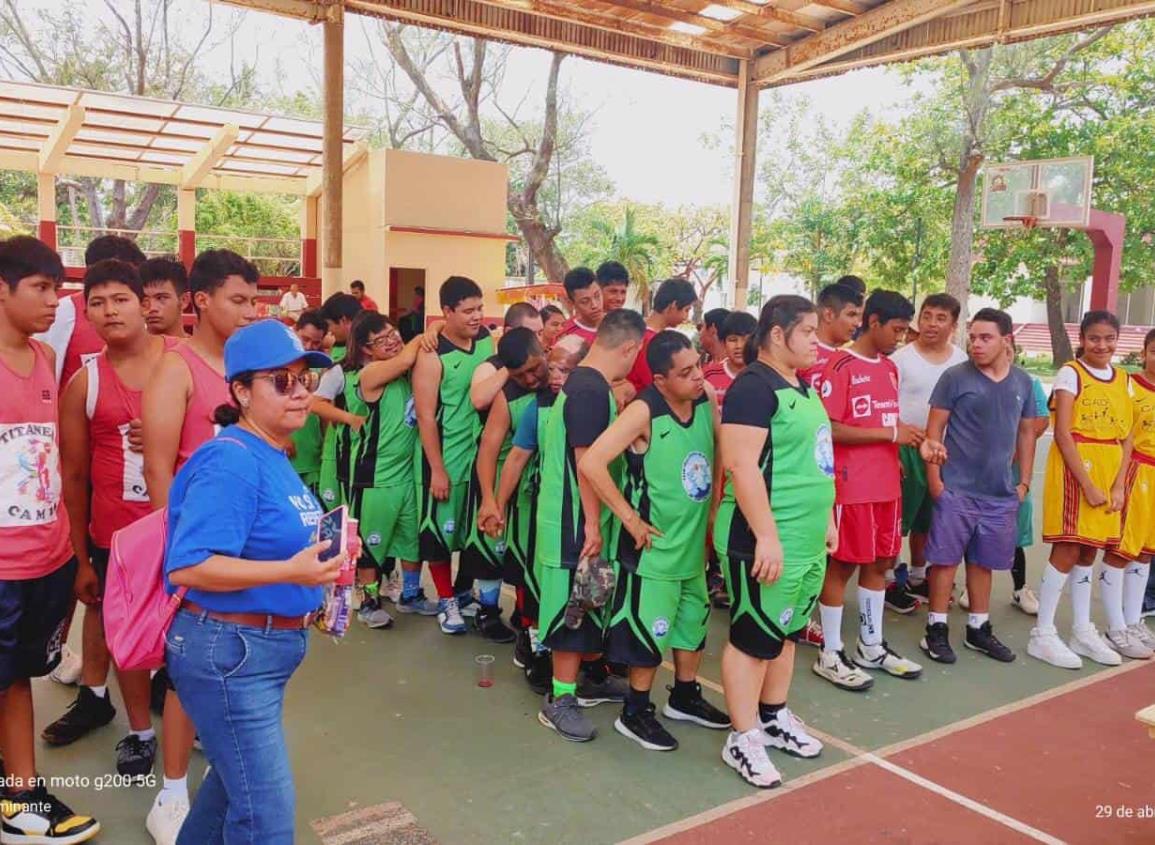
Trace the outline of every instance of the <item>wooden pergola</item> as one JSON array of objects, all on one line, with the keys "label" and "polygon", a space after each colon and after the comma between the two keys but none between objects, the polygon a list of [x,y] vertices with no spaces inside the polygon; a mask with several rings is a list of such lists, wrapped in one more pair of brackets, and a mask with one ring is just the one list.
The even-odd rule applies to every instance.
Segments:
[{"label": "wooden pergola", "polygon": [[736,162],[731,232],[730,278],[735,281],[735,301],[740,307],[745,301],[752,214],[759,90],[765,88],[949,51],[1036,38],[1117,22],[1155,13],[1155,0],[223,0],[231,4],[306,20],[324,26],[325,140],[323,260],[326,285],[341,284],[341,124],[343,112],[343,25],[346,12],[565,53],[737,89]]}]

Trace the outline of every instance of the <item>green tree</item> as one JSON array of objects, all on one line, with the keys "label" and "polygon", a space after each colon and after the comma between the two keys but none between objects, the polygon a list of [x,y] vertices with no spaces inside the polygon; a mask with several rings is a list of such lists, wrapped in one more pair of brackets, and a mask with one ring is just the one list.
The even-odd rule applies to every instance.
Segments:
[{"label": "green tree", "polygon": [[650,306],[650,290],[654,277],[656,253],[660,244],[659,239],[652,233],[640,231],[637,222],[637,214],[635,209],[627,205],[624,209],[620,223],[616,224],[606,219],[593,220],[593,228],[602,238],[600,253],[603,260],[620,262],[627,270],[641,303],[643,313],[648,313]]}]

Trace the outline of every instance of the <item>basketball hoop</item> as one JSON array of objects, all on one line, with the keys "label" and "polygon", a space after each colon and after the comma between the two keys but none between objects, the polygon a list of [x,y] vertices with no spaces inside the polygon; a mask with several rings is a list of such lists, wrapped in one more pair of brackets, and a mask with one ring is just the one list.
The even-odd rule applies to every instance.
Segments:
[{"label": "basketball hoop", "polygon": [[1038,216],[1028,215],[1014,215],[1010,216],[1004,216],[1003,220],[1008,223],[1017,223],[1021,228],[1028,229],[1032,229],[1036,227],[1039,221]]}]

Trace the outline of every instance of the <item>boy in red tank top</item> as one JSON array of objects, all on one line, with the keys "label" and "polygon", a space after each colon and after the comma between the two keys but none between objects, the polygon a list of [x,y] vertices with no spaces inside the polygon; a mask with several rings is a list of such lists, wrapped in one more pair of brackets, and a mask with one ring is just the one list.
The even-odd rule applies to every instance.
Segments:
[{"label": "boy in red tank top", "polygon": [[[142,395],[142,415],[144,446],[144,475],[152,507],[165,508],[174,474],[200,445],[217,434],[212,415],[216,407],[229,401],[223,361],[224,344],[233,332],[255,320],[258,272],[250,262],[229,250],[211,250],[200,253],[194,262],[189,277],[189,289],[198,320],[190,339],[165,353]],[[164,705],[162,741],[165,783],[148,815],[146,826],[158,841],[174,841],[188,810],[187,773],[195,731],[169,683]],[[167,672],[158,674],[167,684]]]},{"label": "boy in red tank top", "polygon": [[[151,512],[143,475],[143,459],[129,444],[130,425],[141,416],[141,390],[166,350],[179,341],[149,335],[143,304],[143,286],[135,267],[125,262],[108,258],[89,267],[85,277],[86,316],[106,348],[88,361],[66,386],[61,399],[62,461],[64,473],[64,500],[70,514],[72,545],[79,563],[75,594],[87,605],[83,626],[83,664],[78,697],[65,714],[45,729],[42,736],[50,745],[67,745],[111,721],[116,712],[106,686],[110,660],[105,640],[100,608],[113,533]],[[149,714],[149,672],[117,672],[131,731],[117,746],[117,770],[120,775],[143,776],[152,771],[157,742]]]},{"label": "boy in red tank top", "polygon": [[33,237],[16,237],[0,243],[0,503],[0,671],[0,716],[7,799],[0,806],[5,838],[71,834],[68,842],[85,842],[99,833],[99,822],[74,813],[46,791],[43,779],[37,779],[33,733],[34,717],[31,678],[46,675],[58,664],[68,628],[77,566],[70,544],[68,515],[61,494],[58,423],[58,397],[54,354],[51,348],[31,337],[50,328],[58,305],[56,287],[64,272],[57,253]]},{"label": "boy in red tank top", "polygon": [[[887,571],[901,550],[901,485],[898,446],[921,444],[926,432],[899,421],[898,369],[888,358],[905,335],[914,312],[913,305],[897,292],[875,291],[864,304],[862,334],[849,348],[834,353],[822,375],[820,393],[832,423],[836,490],[836,519],[839,531],[838,547],[831,555],[818,605],[825,642],[813,671],[839,688],[853,690],[868,689],[874,681],[863,669],[880,669],[897,678],[914,679],[921,675],[921,666],[891,651],[881,633]],[[841,626],[846,583],[857,573],[860,632],[853,658],[843,649]]]}]

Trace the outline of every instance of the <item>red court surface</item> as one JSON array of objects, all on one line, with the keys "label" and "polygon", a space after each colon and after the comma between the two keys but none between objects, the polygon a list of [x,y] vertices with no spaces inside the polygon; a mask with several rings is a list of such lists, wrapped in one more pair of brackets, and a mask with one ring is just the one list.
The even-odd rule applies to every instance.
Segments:
[{"label": "red court surface", "polygon": [[654,841],[692,845],[708,843],[784,843],[791,845],[902,843],[937,845],[1039,842],[1076,845],[1155,845],[1155,744],[1133,714],[1155,701],[1155,664],[1101,673],[1084,685],[1039,696],[1012,707],[916,739],[815,773],[784,789],[753,795],[724,816],[726,808],[658,830]]}]

